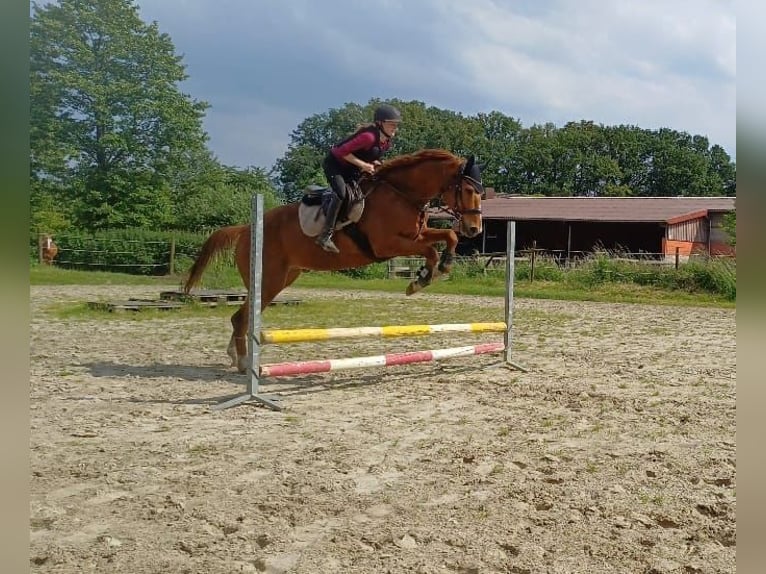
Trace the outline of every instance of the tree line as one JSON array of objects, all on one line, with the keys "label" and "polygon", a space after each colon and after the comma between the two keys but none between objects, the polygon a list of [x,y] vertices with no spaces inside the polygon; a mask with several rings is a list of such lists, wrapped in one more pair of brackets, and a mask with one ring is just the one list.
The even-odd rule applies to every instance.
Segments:
[{"label": "tree line", "polygon": [[[73,229],[89,231],[132,228],[197,231],[248,221],[252,193],[264,193],[267,207],[298,199],[308,184],[326,184],[320,165],[328,147],[371,119],[377,101],[351,103],[305,119],[292,131],[286,152],[274,165],[242,168],[222,164],[211,151],[202,123],[209,105],[182,92],[179,84],[187,77],[182,59],[176,52],[170,37],[160,31],[157,22],[143,23],[133,0],[60,0],[55,4],[33,5],[30,33],[30,186],[33,230],[58,231]],[[388,157],[427,148],[444,148],[461,155],[475,154],[484,166],[484,183],[501,193],[568,196],[711,196],[736,194],[736,165],[721,146],[710,143],[706,137],[668,129],[650,130],[631,125],[606,126],[587,121],[524,127],[519,120],[496,111],[467,115],[413,101],[393,100],[405,118]]]},{"label": "tree line", "polygon": [[[475,154],[483,165],[484,186],[494,187],[498,193],[552,196],[736,196],[736,165],[721,146],[710,143],[706,137],[668,129],[650,130],[628,125],[606,126],[589,121],[571,122],[560,128],[551,123],[524,127],[519,120],[496,111],[467,116],[459,113],[430,106],[418,101],[392,101],[402,112],[404,120],[394,141],[391,154],[409,153],[428,147],[444,148],[459,154]],[[291,201],[299,198],[307,184],[322,180],[321,161],[329,146],[354,130],[355,125],[368,121],[377,102],[373,100],[364,106],[352,103],[306,119],[291,133],[291,142],[285,155],[277,161],[274,171],[282,197]]]}]

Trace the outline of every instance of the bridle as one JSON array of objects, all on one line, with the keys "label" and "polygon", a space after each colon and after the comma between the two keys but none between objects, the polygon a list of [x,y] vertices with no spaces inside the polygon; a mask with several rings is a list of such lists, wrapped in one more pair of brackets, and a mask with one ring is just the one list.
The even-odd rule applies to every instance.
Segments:
[{"label": "bridle", "polygon": [[[469,182],[475,194],[482,195],[484,190],[482,183],[474,178],[465,174],[461,173],[454,185],[454,197],[455,201],[453,207],[441,207],[441,209],[449,214],[459,221],[463,215],[480,215],[482,212],[481,208],[464,209],[462,199],[463,191],[462,186],[464,179]],[[445,192],[443,191],[439,196],[440,203]]]},{"label": "bridle", "polygon": [[443,205],[443,196],[449,191],[449,187],[441,191],[438,195],[422,204],[413,200],[412,198],[390,182],[383,179],[377,179],[374,175],[371,179],[372,184],[363,195],[366,197],[381,184],[385,184],[415,207],[422,214],[426,213],[430,204],[435,200],[439,201],[438,209],[447,213],[459,221],[463,215],[480,215],[482,212],[481,208],[463,209],[462,192],[463,194],[462,185],[464,180],[467,180],[475,193],[481,196],[484,192],[484,188],[482,183],[476,179],[464,173],[462,166],[453,186],[454,206]]}]

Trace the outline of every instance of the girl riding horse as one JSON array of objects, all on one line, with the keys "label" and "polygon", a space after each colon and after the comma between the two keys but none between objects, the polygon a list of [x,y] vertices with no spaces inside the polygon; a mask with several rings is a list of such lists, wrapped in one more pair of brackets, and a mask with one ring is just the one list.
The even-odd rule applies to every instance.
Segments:
[{"label": "girl riding horse", "polygon": [[401,117],[399,110],[389,104],[382,104],[374,111],[374,123],[359,127],[356,132],[331,148],[323,161],[323,171],[333,191],[328,209],[324,228],[315,241],[326,251],[340,253],[332,238],[333,233],[341,206],[348,197],[348,186],[356,187],[364,172],[372,175],[380,162],[381,155],[390,148],[391,140],[396,133]]}]

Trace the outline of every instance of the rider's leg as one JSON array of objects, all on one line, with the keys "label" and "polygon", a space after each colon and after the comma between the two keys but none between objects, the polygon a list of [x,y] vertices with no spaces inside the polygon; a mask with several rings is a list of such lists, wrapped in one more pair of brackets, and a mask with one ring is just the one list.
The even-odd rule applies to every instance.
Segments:
[{"label": "rider's leg", "polygon": [[330,184],[333,191],[327,213],[324,228],[316,240],[316,243],[322,247],[325,251],[340,253],[332,238],[334,229],[340,209],[347,192],[345,181],[341,175],[337,174],[330,179]]}]

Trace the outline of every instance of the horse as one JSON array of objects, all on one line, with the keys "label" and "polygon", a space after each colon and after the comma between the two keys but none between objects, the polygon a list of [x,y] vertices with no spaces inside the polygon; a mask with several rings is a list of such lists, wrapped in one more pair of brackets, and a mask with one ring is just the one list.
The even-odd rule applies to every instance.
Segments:
[{"label": "horse", "polygon": [[41,262],[46,265],[51,265],[58,252],[58,247],[53,241],[51,236],[46,234],[47,235],[42,236],[40,242]]},{"label": "horse", "polygon": [[[305,270],[334,271],[359,267],[400,256],[422,256],[426,261],[405,292],[410,295],[429,285],[435,277],[450,272],[458,240],[455,230],[427,227],[429,206],[437,205],[455,217],[457,232],[467,237],[476,237],[482,230],[481,205],[483,190],[479,165],[472,155],[465,159],[445,150],[427,149],[390,159],[378,166],[373,176],[361,180],[359,185],[364,201],[364,207],[357,221],[337,229],[333,238],[341,253],[326,252],[302,231],[299,221],[300,201],[272,208],[265,212],[263,226],[261,311]],[[220,252],[234,246],[236,264],[245,286],[249,291],[251,224],[224,227],[213,232],[203,244],[184,285],[187,295],[199,281],[208,263]],[[246,336],[249,323],[249,295],[231,318],[233,331],[227,350],[233,365],[243,374],[248,368]],[[447,244],[440,256],[434,246],[441,242]]]}]

